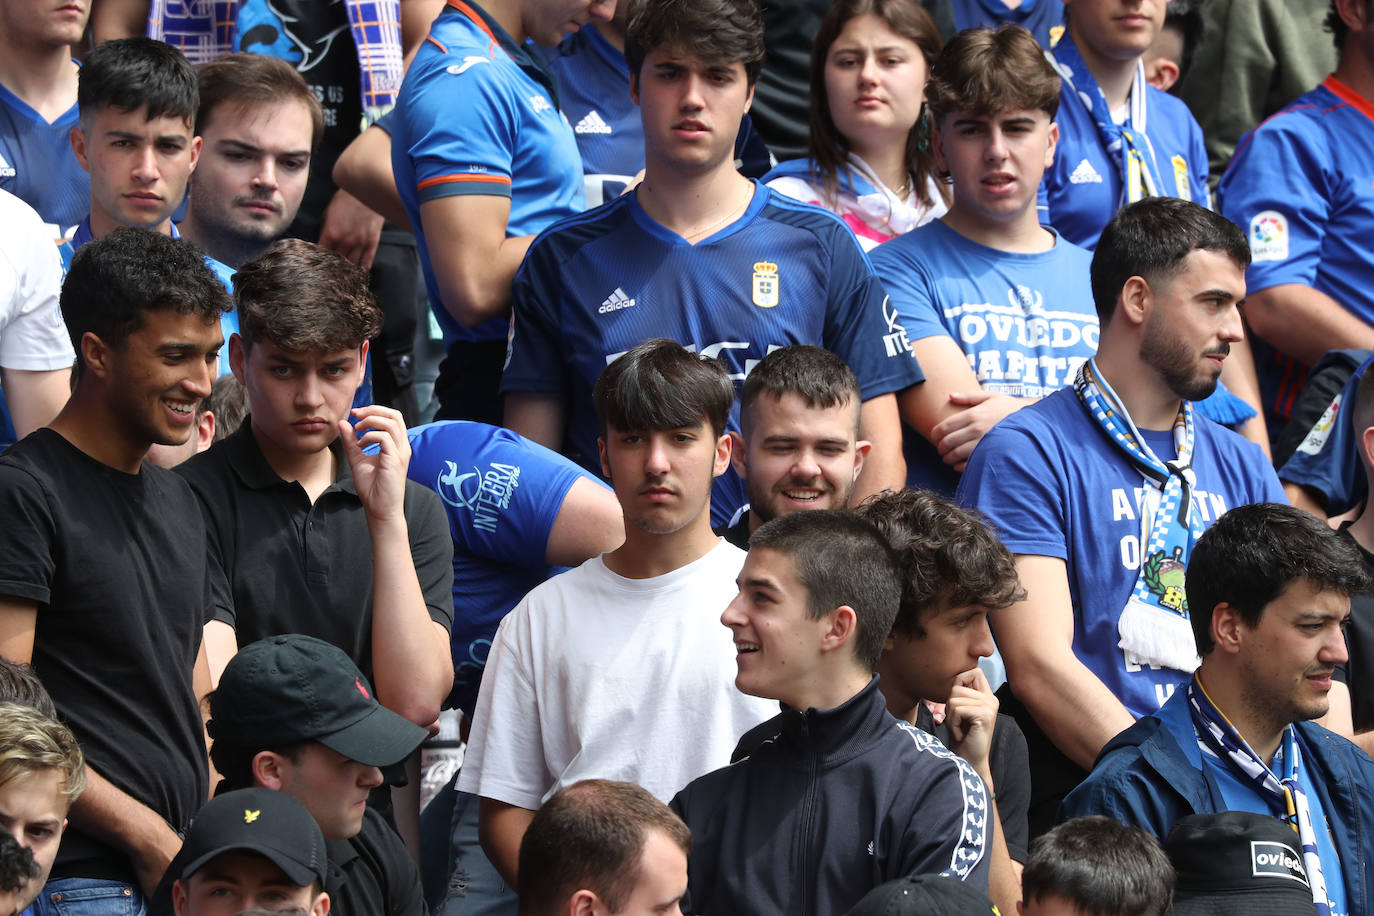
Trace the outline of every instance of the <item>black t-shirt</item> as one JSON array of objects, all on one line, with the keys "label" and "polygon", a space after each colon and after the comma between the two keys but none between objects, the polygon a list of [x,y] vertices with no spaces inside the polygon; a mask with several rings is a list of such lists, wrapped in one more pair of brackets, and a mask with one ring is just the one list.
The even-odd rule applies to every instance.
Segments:
[{"label": "black t-shirt", "polygon": [[[207,529],[214,618],[233,626],[240,646],[270,636],[292,633],[310,635],[340,647],[371,680],[373,562],[371,541],[365,514],[337,439],[334,448],[339,477],[312,503],[300,483],[283,481],[271,467],[254,440],[250,416],[235,433],[177,467],[199,499]],[[432,491],[407,479],[404,506],[413,561],[431,618],[448,629],[452,624],[453,543],[439,497]]]},{"label": "black t-shirt", "polygon": [[[1364,593],[1351,597],[1351,620],[1346,630],[1346,639],[1349,658],[1347,663],[1335,666],[1334,678],[1348,685],[1354,729],[1357,733],[1374,728],[1374,679],[1370,676],[1374,667],[1374,587]],[[1364,561],[1366,572],[1374,577],[1374,556],[1350,536],[1347,523],[1340,530],[1340,535],[1356,545]]]},{"label": "black t-shirt", "polygon": [[764,24],[766,57],[749,113],[754,125],[778,161],[800,158],[806,155],[809,141],[810,93],[810,59],[813,40],[822,19],[832,4],[832,0],[763,0],[761,11]]},{"label": "black t-shirt", "polygon": [[[209,609],[204,524],[191,489],[176,475],[146,463],[138,475],[126,475],[92,458],[46,427],[31,434],[0,457],[0,594],[38,602],[31,661],[94,770],[180,831],[207,797],[208,781],[202,724],[193,692],[192,675]],[[125,855],[72,827],[65,832],[51,876],[133,880],[133,872]]]}]

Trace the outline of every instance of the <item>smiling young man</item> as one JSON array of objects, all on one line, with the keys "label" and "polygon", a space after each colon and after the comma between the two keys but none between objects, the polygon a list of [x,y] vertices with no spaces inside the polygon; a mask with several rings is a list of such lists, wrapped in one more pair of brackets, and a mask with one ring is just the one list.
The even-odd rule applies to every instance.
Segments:
[{"label": "smiling young man", "polygon": [[936,125],[934,141],[937,163],[955,191],[949,212],[941,219],[880,246],[870,255],[901,319],[927,380],[907,393],[904,403],[918,436],[907,436],[908,483],[952,495],[968,457],[987,430],[1003,417],[1067,384],[1098,346],[1098,319],[1087,283],[1091,255],[1040,223],[1035,200],[1042,176],[1055,159],[1061,81],[1031,34],[1018,26],[963,31],[946,46],[932,68],[927,94]]},{"label": "smiling young man", "polygon": [[[200,632],[210,614],[205,535],[194,496],[181,478],[143,461],[152,443],[179,444],[192,434],[196,404],[208,394],[222,339],[218,320],[230,299],[195,247],[151,232],[119,229],[78,252],[63,288],[61,307],[78,359],[73,395],[56,418],[8,450],[0,461],[0,617],[0,655],[35,665],[58,710],[80,742],[88,764],[88,788],[76,804],[48,886],[51,892],[112,893],[138,904],[155,885],[180,843],[178,834],[207,795],[204,737],[197,701],[209,688]],[[96,913],[99,905],[81,903],[71,912]]]},{"label": "smiling young man", "polygon": [[1350,616],[1350,597],[1368,588],[1369,580],[1356,547],[1309,513],[1285,505],[1261,504],[1233,509],[1202,536],[1194,549],[1185,582],[1194,607],[1191,623],[1202,662],[1193,676],[1156,712],[1116,738],[1105,748],[1090,777],[1064,801],[1061,817],[1100,813],[1167,838],[1174,824],[1185,815],[1237,810],[1272,815],[1295,830],[1301,843],[1306,874],[1319,914],[1368,913],[1372,898],[1364,868],[1374,850],[1374,762],[1350,742],[1310,722],[1328,711],[1333,669],[1347,659],[1343,628]]},{"label": "smiling young man", "polygon": [[1097,355],[1082,366],[1074,383],[1010,415],[984,436],[959,484],[959,500],[980,510],[1016,557],[1026,598],[991,616],[1015,699],[1004,696],[1003,707],[1016,717],[1029,741],[1032,772],[1031,834],[1047,829],[1060,797],[1084,776],[1104,744],[1138,717],[1152,713],[1197,664],[1182,579],[1192,545],[1204,529],[1232,506],[1284,499],[1273,469],[1259,448],[1198,415],[1192,403],[1211,394],[1232,345],[1244,336],[1240,313],[1249,248],[1239,228],[1199,205],[1157,196],[1126,207],[1108,224],[1092,261],[1092,287],[1103,330]]},{"label": "smiling young man", "polygon": [[735,391],[723,365],[661,338],[631,349],[604,369],[593,395],[602,424],[601,461],[625,513],[624,545],[538,586],[502,621],[488,657],[458,790],[482,796],[481,843],[493,865],[515,887],[519,842],[536,810],[559,788],[587,777],[635,781],[663,801],[696,776],[727,762],[738,737],[774,712],[769,703],[743,695],[732,685],[733,651],[715,616],[730,597],[744,554],[712,533],[710,522],[711,483],[728,466],[731,442],[724,429]]},{"label": "smiling young man", "polygon": [[198,106],[198,91],[194,69],[180,51],[162,42],[144,38],[130,38],[104,43],[89,54],[80,70],[78,84],[79,126],[70,130],[71,147],[79,163],[90,175],[90,212],[62,249],[66,260],[86,242],[102,237],[120,226],[150,230],[177,238],[178,232],[170,219],[185,195],[187,182],[200,154],[201,142],[192,129]]},{"label": "smiling young man", "polygon": [[733,465],[745,482],[750,506],[732,526],[718,532],[736,546],[747,550],[749,534],[772,518],[798,510],[846,507],[871,443],[857,439],[861,392],[855,375],[837,355],[818,347],[799,345],[774,350],[749,373],[740,396],[740,433],[731,432]]},{"label": "smiling young man", "polygon": [[216,614],[206,631],[213,673],[220,671],[237,644],[285,633],[304,633],[340,647],[377,686],[380,702],[419,725],[434,721],[453,681],[447,634],[452,620],[452,543],[437,495],[405,477],[411,449],[400,413],[380,405],[355,409],[356,427],[347,422],[364,367],[369,341],[380,325],[380,315],[361,271],[338,254],[310,243],[288,238],[234,275],[241,331],[230,340],[230,365],[246,392],[250,414],[235,433],[177,468],[199,497],[207,525]]},{"label": "smiling young man", "polygon": [[327,872],[326,841],[308,809],[287,794],[264,788],[246,788],[219,794],[202,809],[187,835],[183,857],[185,861],[171,892],[176,916],[241,916],[244,912],[258,913],[283,912],[291,916],[328,916],[332,903],[324,888]]},{"label": "smiling young man", "polygon": [[891,717],[873,671],[901,600],[901,582],[893,555],[874,524],[840,510],[789,513],[766,524],[751,536],[749,553],[737,579],[738,593],[719,620],[731,630],[737,653],[736,686],[745,694],[780,701],[785,707],[774,736],[741,761],[692,781],[670,803],[693,832],[686,912],[749,914],[843,913],[876,885],[915,873],[946,873],[987,891],[986,821],[991,798],[974,770],[927,733]]},{"label": "smiling young man", "polygon": [[[778,194],[743,177],[735,168],[734,143],[763,60],[762,22],[754,0],[641,0],[631,7],[626,48],[633,96],[639,105],[645,140],[645,178],[633,191],[587,214],[567,219],[540,236],[515,278],[509,353],[501,384],[505,397],[505,425],[553,449],[568,443],[578,461],[595,470],[598,428],[590,390],[608,360],[651,337],[666,337],[724,362],[737,385],[771,350],[794,344],[821,345],[852,366],[861,384],[860,438],[872,442],[857,489],[866,494],[903,483],[896,393],[920,381],[920,371],[908,353],[905,334],[854,236],[837,216]],[[718,481],[712,507],[716,524],[727,523],[744,502],[743,482],[731,471]]]}]

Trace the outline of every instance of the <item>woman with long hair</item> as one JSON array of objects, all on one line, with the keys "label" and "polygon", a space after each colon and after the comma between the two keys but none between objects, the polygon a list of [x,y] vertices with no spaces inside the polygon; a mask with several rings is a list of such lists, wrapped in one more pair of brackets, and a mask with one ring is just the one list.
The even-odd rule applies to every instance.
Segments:
[{"label": "woman with long hair", "polygon": [[813,45],[811,71],[810,157],[781,164],[763,179],[771,188],[792,197],[817,204],[842,216],[866,250],[940,216],[947,208],[949,187],[937,179],[931,133],[933,125],[923,98],[929,69],[942,47],[936,23],[917,0],[839,0],[822,21]]}]

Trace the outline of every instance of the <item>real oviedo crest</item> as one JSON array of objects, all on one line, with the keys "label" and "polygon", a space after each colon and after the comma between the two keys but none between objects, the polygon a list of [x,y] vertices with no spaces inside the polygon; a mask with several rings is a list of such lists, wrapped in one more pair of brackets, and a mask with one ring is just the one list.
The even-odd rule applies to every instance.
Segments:
[{"label": "real oviedo crest", "polygon": [[773,308],[779,304],[779,285],[778,264],[761,260],[753,265],[752,286],[752,303],[763,308]]}]

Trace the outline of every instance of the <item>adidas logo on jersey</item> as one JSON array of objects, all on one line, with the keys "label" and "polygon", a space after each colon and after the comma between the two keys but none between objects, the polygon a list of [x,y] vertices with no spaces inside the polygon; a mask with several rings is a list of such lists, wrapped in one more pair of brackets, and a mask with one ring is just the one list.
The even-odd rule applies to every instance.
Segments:
[{"label": "adidas logo on jersey", "polygon": [[1078,165],[1073,171],[1070,176],[1070,183],[1075,184],[1102,183],[1104,179],[1093,167],[1091,163],[1085,158]]},{"label": "adidas logo on jersey", "polygon": [[636,304],[636,300],[627,296],[623,289],[617,287],[613,293],[604,300],[598,311],[601,314],[608,314],[623,309],[634,307]]},{"label": "adidas logo on jersey", "polygon": [[16,169],[0,154],[0,178],[12,178],[16,176]]},{"label": "adidas logo on jersey", "polygon": [[612,129],[596,110],[592,110],[577,123],[574,129],[577,134],[597,134],[608,135],[613,133]]}]

